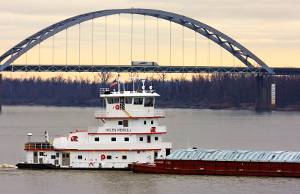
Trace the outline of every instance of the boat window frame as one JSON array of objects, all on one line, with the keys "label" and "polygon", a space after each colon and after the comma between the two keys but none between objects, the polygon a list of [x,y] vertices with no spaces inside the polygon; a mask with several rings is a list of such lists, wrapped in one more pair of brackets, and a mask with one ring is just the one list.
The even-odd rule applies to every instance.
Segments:
[{"label": "boat window frame", "polygon": [[132,104],[133,102],[133,98],[131,97],[125,97],[125,101],[124,99],[125,103],[126,104]]},{"label": "boat window frame", "polygon": [[[144,100],[144,107],[154,107],[155,99],[154,97],[145,97]],[[151,99],[148,103],[147,100],[148,100]]]},{"label": "boat window frame", "polygon": [[143,105],[144,103],[144,98],[142,97],[134,97],[133,100],[133,104],[136,105]]}]

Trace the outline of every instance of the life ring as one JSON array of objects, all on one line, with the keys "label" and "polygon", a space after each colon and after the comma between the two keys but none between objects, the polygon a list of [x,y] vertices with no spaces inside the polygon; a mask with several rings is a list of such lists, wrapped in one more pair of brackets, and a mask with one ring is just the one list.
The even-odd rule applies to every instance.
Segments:
[{"label": "life ring", "polygon": [[100,158],[101,158],[101,160],[107,159],[106,158],[106,157],[103,153]]},{"label": "life ring", "polygon": [[89,163],[89,167],[93,167],[94,164],[91,162]]},{"label": "life ring", "polygon": [[115,105],[115,109],[118,110],[120,109],[120,105],[116,104],[118,105]]}]

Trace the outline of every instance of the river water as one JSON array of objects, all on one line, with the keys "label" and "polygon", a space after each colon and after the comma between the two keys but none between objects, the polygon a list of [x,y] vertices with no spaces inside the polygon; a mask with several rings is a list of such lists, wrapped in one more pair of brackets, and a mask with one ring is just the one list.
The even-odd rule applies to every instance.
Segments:
[{"label": "river water", "polygon": [[[27,140],[26,134],[29,132],[33,133],[33,140],[43,140],[43,134],[46,129],[52,137],[65,135],[74,129],[88,129],[97,125],[97,121],[93,119],[95,108],[46,107],[38,106],[33,107],[27,106],[4,106],[0,119],[0,194],[20,194],[84,193],[137,193],[157,193],[166,194],[189,193],[222,193],[226,194],[239,193],[247,194],[254,193],[277,193],[300,194],[300,179],[294,178],[268,178],[246,177],[198,176],[192,176],[136,174],[130,172],[96,171],[71,171],[37,170],[20,170],[13,168],[3,168],[3,163],[12,165],[24,160],[23,145]],[[167,116],[161,123],[168,126],[168,133],[164,140],[173,142],[174,149],[182,147],[215,148],[222,149],[285,150],[300,151],[300,112],[277,112],[258,114],[251,111],[237,110],[204,110],[182,109],[165,109]]]}]

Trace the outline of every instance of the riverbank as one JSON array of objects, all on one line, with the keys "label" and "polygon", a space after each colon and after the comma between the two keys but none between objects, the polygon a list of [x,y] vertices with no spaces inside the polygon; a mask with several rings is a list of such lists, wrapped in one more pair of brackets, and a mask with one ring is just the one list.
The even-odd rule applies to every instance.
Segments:
[{"label": "riverbank", "polygon": [[[221,110],[255,110],[254,104],[250,104],[244,103],[245,104],[240,104],[240,106],[233,106],[229,104],[224,103],[222,104],[211,104],[207,105],[203,104],[177,104],[175,105],[170,103],[164,102],[159,102],[161,103],[157,103],[157,108],[168,108],[189,109],[200,109]],[[92,101],[88,103],[49,103],[51,102],[46,103],[26,102],[5,102],[1,105],[6,106],[39,106],[60,107],[103,107],[103,104],[99,102],[99,98],[98,100]],[[278,111],[299,111],[300,113],[300,105],[287,105],[289,106],[281,107],[277,107],[273,110]]]}]

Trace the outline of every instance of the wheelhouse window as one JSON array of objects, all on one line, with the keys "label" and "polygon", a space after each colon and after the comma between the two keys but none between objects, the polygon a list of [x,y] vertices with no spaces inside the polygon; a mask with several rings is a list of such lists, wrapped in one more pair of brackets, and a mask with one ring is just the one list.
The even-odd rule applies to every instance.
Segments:
[{"label": "wheelhouse window", "polygon": [[154,105],[154,98],[152,97],[145,97],[145,101],[144,106],[147,107],[153,107]]},{"label": "wheelhouse window", "polygon": [[107,98],[107,102],[108,104],[112,104],[113,102],[112,98]]},{"label": "wheelhouse window", "polygon": [[123,120],[123,127],[128,127],[128,120]]},{"label": "wheelhouse window", "polygon": [[119,98],[107,98],[107,103],[110,104],[114,104],[119,103]]},{"label": "wheelhouse window", "polygon": [[143,103],[143,98],[134,98],[134,105],[142,105]]},{"label": "wheelhouse window", "polygon": [[116,137],[112,137],[111,140],[112,141],[116,141]]},{"label": "wheelhouse window", "polygon": [[125,100],[125,104],[132,104],[132,98],[130,97],[126,97]]},{"label": "wheelhouse window", "polygon": [[112,98],[113,104],[119,103],[119,98]]},{"label": "wheelhouse window", "polygon": [[98,142],[99,141],[99,137],[95,137],[94,140]]}]

